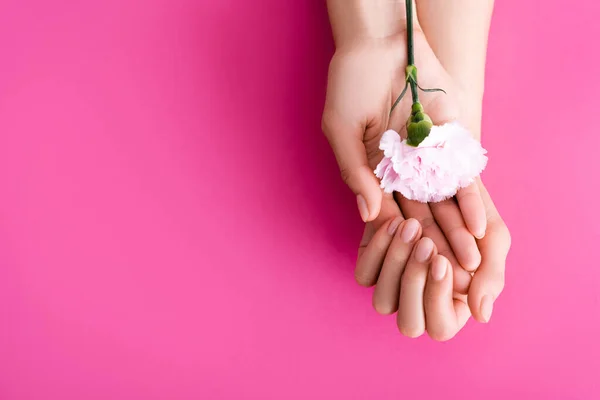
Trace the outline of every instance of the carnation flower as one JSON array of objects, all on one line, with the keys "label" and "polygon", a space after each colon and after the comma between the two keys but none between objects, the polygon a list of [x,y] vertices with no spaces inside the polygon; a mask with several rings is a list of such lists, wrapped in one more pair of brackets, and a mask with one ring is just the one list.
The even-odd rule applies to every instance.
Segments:
[{"label": "carnation flower", "polygon": [[452,122],[441,126],[432,126],[428,135],[416,147],[408,144],[409,140],[402,140],[397,132],[390,130],[383,134],[380,144],[380,148],[384,153],[384,157],[375,170],[377,177],[381,179],[381,186],[386,193],[398,192],[408,199],[423,202],[438,202],[454,196],[458,190],[471,184],[484,169],[487,163],[486,151],[471,135],[466,129],[456,122]]},{"label": "carnation flower", "polygon": [[484,169],[487,163],[486,151],[472,135],[456,121],[440,126],[435,126],[419,101],[418,89],[427,92],[440,91],[446,93],[441,89],[424,89],[419,86],[414,54],[412,0],[406,0],[408,64],[406,68],[406,82],[405,87],[392,107],[392,112],[405,95],[409,86],[412,97],[412,105],[411,114],[407,122],[407,139],[403,141],[397,132],[391,130],[384,133],[380,142],[380,148],[384,153],[384,157],[375,170],[375,174],[381,181],[381,186],[386,193],[398,192],[408,199],[423,202],[439,202],[452,197],[461,189],[472,184]]}]

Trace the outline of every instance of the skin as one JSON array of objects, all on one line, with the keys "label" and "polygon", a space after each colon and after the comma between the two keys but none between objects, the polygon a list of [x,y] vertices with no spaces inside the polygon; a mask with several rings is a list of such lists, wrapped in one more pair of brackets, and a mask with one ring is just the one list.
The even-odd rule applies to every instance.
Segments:
[{"label": "skin", "polygon": [[[401,332],[412,337],[426,330],[434,338],[445,340],[455,335],[468,319],[469,309],[478,321],[489,322],[493,303],[504,286],[504,265],[510,242],[508,232],[481,181],[462,191],[456,198],[437,204],[422,204],[383,194],[372,172],[382,156],[377,146],[382,133],[389,128],[402,132],[410,107],[410,97],[406,98],[390,117],[389,109],[404,86],[404,69],[406,65],[406,42],[403,1],[377,0],[328,0],[328,7],[337,50],[331,61],[326,104],[323,116],[323,129],[336,155],[344,180],[357,196],[357,202],[362,218],[367,222],[359,250],[356,272],[357,281],[364,286],[377,285],[373,301],[377,311],[388,314],[398,311],[398,323]],[[422,93],[421,102],[436,124],[458,119],[479,136],[480,128],[483,72],[486,42],[465,38],[465,50],[459,45],[461,38],[486,35],[490,23],[457,24],[459,18],[477,19],[484,10],[491,15],[491,8],[467,6],[479,0],[461,0],[461,13],[456,12],[449,3],[438,0],[418,0],[417,11],[424,24],[416,22],[415,47],[420,84],[424,87],[443,87],[448,94]],[[424,235],[434,248],[433,255],[426,261],[418,263],[414,257],[415,242]],[[440,271],[445,261],[451,265],[442,280],[427,279],[426,269]],[[418,232],[408,243],[401,238],[405,226],[419,224]],[[430,326],[415,322],[423,313],[433,319]],[[434,308],[439,314],[425,313],[427,304]],[[445,51],[439,59],[433,48]]]},{"label": "skin", "polygon": [[[482,103],[484,91],[485,63],[489,30],[494,0],[455,0],[451,2],[440,0],[418,0],[416,4],[421,26],[433,50],[440,62],[459,87],[461,111],[467,126],[477,138],[481,137]],[[482,256],[482,261],[470,287],[468,299],[471,310],[475,318],[481,322],[487,322],[491,316],[494,302],[504,287],[505,262],[511,243],[510,233],[483,184],[480,180],[478,184],[486,212],[487,228],[485,237],[477,242]]]}]

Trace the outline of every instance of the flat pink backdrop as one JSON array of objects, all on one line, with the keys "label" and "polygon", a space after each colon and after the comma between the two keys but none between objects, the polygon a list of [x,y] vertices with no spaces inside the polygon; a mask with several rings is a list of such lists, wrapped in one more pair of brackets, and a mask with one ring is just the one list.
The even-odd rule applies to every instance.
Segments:
[{"label": "flat pink backdrop", "polygon": [[600,107],[598,70],[599,2],[595,0],[533,2],[498,0],[491,36],[483,137],[492,159],[484,177],[513,234],[514,244],[507,265],[507,285],[489,326],[471,322],[455,340],[441,345],[428,339],[409,340],[399,336],[393,318],[378,317],[371,307],[370,291],[359,288],[352,279],[355,254],[362,228],[352,197],[341,182],[331,153],[319,130],[328,61],[333,49],[323,1],[163,0],[46,1],[1,0],[0,15],[0,400],[57,399],[501,399],[522,394],[527,399],[600,399],[600,271],[598,262],[600,209],[597,205],[600,137],[594,123]]}]

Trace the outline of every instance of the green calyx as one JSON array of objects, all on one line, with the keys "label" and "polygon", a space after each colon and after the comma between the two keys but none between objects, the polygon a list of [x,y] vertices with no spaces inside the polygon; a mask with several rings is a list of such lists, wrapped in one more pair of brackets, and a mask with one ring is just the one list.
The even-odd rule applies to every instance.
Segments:
[{"label": "green calyx", "polygon": [[423,106],[418,101],[412,104],[412,110],[411,115],[407,122],[407,144],[416,148],[429,134],[433,125],[431,118],[424,112]]},{"label": "green calyx", "polygon": [[417,69],[415,65],[408,65],[406,68],[406,82],[411,82],[417,83]]}]

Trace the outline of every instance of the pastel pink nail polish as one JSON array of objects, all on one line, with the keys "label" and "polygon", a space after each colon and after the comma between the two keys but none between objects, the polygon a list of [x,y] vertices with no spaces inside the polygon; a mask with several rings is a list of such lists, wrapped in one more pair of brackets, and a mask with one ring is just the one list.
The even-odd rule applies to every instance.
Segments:
[{"label": "pastel pink nail polish", "polygon": [[411,219],[407,220],[402,229],[401,236],[402,241],[405,243],[410,243],[414,240],[418,233],[419,229],[419,223],[415,220]]}]

